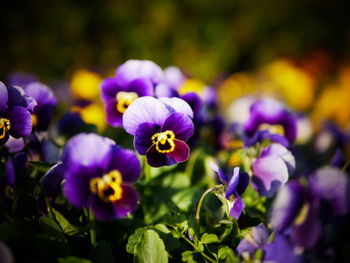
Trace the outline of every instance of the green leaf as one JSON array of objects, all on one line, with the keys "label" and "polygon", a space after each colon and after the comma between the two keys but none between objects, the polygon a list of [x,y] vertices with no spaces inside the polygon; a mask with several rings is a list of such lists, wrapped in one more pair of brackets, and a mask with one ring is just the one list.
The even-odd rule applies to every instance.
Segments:
[{"label": "green leaf", "polygon": [[83,229],[81,228],[76,226],[69,223],[69,222],[61,213],[54,209],[52,209],[54,214],[57,221],[61,227],[63,231],[66,235],[70,236],[74,235],[78,233]]},{"label": "green leaf", "polygon": [[58,263],[91,263],[93,262],[87,259],[75,257],[69,256],[71,257],[60,258],[58,259]]},{"label": "green leaf", "polygon": [[91,256],[94,263],[113,263],[115,262],[111,246],[111,244],[103,240],[101,241],[100,241],[94,249]]},{"label": "green leaf", "polygon": [[196,263],[196,262],[193,257],[193,253],[196,253],[193,251],[185,251],[181,254],[182,256],[182,260],[183,262],[192,263]]},{"label": "green leaf", "polygon": [[218,252],[218,258],[226,261],[224,262],[226,263],[239,263],[238,258],[236,258],[232,249],[227,246],[223,246],[225,247],[220,248]]},{"label": "green leaf", "polygon": [[207,233],[203,234],[203,235],[201,239],[201,243],[206,244],[212,243],[216,243],[220,241],[219,240],[216,234],[210,234]]},{"label": "green leaf", "polygon": [[33,161],[28,161],[27,164],[32,167],[39,171],[46,172],[54,165],[56,164],[54,163],[39,162]]},{"label": "green leaf", "polygon": [[182,210],[185,211],[189,211],[196,203],[199,199],[202,191],[200,189],[196,188],[188,188],[186,189],[181,191],[177,193],[172,197],[172,201]]},{"label": "green leaf", "polygon": [[159,224],[155,225],[155,228],[159,231],[165,234],[169,234],[171,231],[163,224]]},{"label": "green leaf", "polygon": [[141,263],[164,263],[168,262],[168,258],[163,241],[159,236],[154,230],[137,229],[135,233],[129,237],[127,248],[127,252],[134,254],[134,262]]},{"label": "green leaf", "polygon": [[62,228],[52,219],[48,217],[40,217],[39,219],[39,223],[43,230],[45,232],[52,236],[65,240],[65,239]]}]

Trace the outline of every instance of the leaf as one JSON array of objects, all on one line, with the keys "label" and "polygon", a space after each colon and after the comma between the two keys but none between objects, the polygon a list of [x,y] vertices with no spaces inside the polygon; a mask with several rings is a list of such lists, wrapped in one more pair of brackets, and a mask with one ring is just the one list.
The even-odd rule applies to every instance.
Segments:
[{"label": "leaf", "polygon": [[163,224],[159,224],[155,225],[155,228],[159,231],[165,234],[169,234],[171,231]]},{"label": "leaf", "polygon": [[193,251],[185,251],[181,254],[182,256],[182,260],[183,262],[192,263],[196,263],[196,262],[193,258],[193,253],[196,253]]},{"label": "leaf", "polygon": [[39,171],[46,172],[54,165],[56,164],[54,163],[39,162],[35,161],[28,161],[27,164],[32,167]]},{"label": "leaf", "polygon": [[52,219],[48,217],[44,217],[44,216],[39,218],[39,223],[42,228],[44,231],[45,232],[52,236],[54,236],[63,240],[65,240],[65,239],[62,228]]},{"label": "leaf", "polygon": [[225,260],[226,263],[239,263],[238,258],[236,258],[232,249],[227,246],[223,246],[225,247],[220,248],[218,252],[218,258],[224,260]]},{"label": "leaf", "polygon": [[61,213],[54,209],[52,209],[54,214],[57,221],[61,227],[63,231],[66,235],[70,236],[74,235],[78,233],[83,229],[81,228],[71,224]]},{"label": "leaf", "polygon": [[206,244],[212,243],[216,243],[220,241],[219,240],[216,234],[210,234],[207,233],[203,234],[203,235],[201,239],[201,243]]},{"label": "leaf", "polygon": [[113,254],[111,247],[111,244],[103,240],[101,241],[100,241],[94,249],[91,257],[94,263],[113,263],[115,262]]},{"label": "leaf", "polygon": [[188,188],[186,189],[181,191],[177,193],[172,197],[172,201],[182,210],[185,211],[189,211],[196,203],[199,199],[202,191],[200,189],[196,188]]},{"label": "leaf", "polygon": [[129,237],[127,248],[127,252],[134,254],[134,262],[141,263],[164,263],[168,262],[167,252],[166,252],[164,244],[162,240],[157,233],[153,230],[137,229],[135,233]]},{"label": "leaf", "polygon": [[70,256],[69,257],[61,258],[58,259],[58,263],[91,263],[93,262],[87,259],[81,258]]}]

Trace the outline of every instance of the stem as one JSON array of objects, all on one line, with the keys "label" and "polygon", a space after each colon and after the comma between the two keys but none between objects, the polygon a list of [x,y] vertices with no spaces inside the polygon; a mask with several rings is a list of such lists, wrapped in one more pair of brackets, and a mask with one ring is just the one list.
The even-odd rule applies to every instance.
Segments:
[{"label": "stem", "polygon": [[95,221],[94,215],[92,209],[89,209],[88,217],[89,221],[89,226],[90,238],[92,247],[95,247],[97,244],[96,236]]},{"label": "stem", "polygon": [[204,198],[211,192],[217,190],[217,188],[215,187],[213,188],[207,189],[203,194],[200,199],[196,210],[196,215],[195,217],[196,221],[199,221],[200,217],[200,211]]},{"label": "stem", "polygon": [[45,196],[44,201],[45,199],[45,203],[47,207],[48,214],[51,219],[55,220],[55,218],[52,208],[51,204],[47,196],[46,198]]},{"label": "stem", "polygon": [[342,173],[343,171],[344,173],[350,164],[350,158],[345,164],[342,169]]}]

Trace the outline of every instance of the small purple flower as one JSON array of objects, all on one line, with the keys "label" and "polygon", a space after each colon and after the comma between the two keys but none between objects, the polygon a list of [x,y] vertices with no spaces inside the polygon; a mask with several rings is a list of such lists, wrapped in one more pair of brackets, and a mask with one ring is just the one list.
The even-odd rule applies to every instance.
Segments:
[{"label": "small purple flower", "polygon": [[132,186],[132,183],[136,181],[140,175],[141,171],[141,165],[134,152],[120,148],[110,139],[94,134],[86,134],[82,133],[71,138],[67,143],[64,149],[62,157],[64,168],[64,177],[65,181],[63,190],[65,195],[71,204],[78,208],[88,208],[92,210],[98,220],[110,220],[124,217],[135,211],[138,205],[139,200],[139,196]]},{"label": "small purple flower", "polygon": [[230,216],[236,219],[239,218],[245,206],[240,196],[244,193],[249,183],[249,175],[244,172],[240,172],[239,166],[234,169],[232,177],[229,180],[228,177],[216,164],[212,162],[211,167],[218,175],[220,180],[226,187],[225,191],[224,196],[227,201]]},{"label": "small purple flower", "polygon": [[291,152],[288,149],[281,145],[276,143],[272,143],[272,144],[265,148],[264,148],[259,157],[255,159],[252,165],[253,175],[253,185],[256,190],[262,195],[268,197],[272,197],[280,187],[281,187],[288,181],[289,175],[293,173],[295,168],[295,159]]},{"label": "small purple flower", "polygon": [[34,108],[34,112],[32,116],[33,122],[33,127],[40,131],[46,131],[52,119],[53,111],[57,104],[57,101],[53,93],[49,87],[39,82],[34,82],[27,85],[24,89],[26,95],[32,97],[36,100],[37,104]]},{"label": "small purple flower", "polygon": [[101,84],[101,95],[104,102],[107,115],[107,121],[111,126],[116,127],[122,126],[122,115],[131,103],[139,97],[148,96],[154,96],[154,88],[163,78],[163,72],[156,64],[150,61],[134,60],[129,60],[118,68],[114,77],[104,79]]},{"label": "small purple flower", "polygon": [[252,104],[250,108],[250,117],[246,122],[244,126],[245,131],[248,136],[253,136],[257,131],[262,130],[268,130],[274,134],[278,134],[284,136],[291,144],[296,139],[297,133],[297,117],[281,103],[277,101],[270,99],[265,99],[263,100],[259,100]]},{"label": "small purple flower", "polygon": [[16,138],[24,137],[30,134],[32,129],[32,120],[30,111],[35,104],[35,100],[25,95],[23,90],[18,87],[7,87],[0,81],[0,146],[6,143],[10,135]]},{"label": "small purple flower", "polygon": [[142,155],[146,155],[147,161],[151,166],[156,167],[167,165],[172,165],[176,163],[186,161],[189,157],[190,150],[186,142],[192,135],[194,131],[194,126],[192,121],[193,113],[189,105],[184,101],[178,98],[164,98],[158,99],[151,97],[143,97],[136,100],[126,111],[123,116],[123,125],[125,129],[129,134],[134,135],[134,146],[138,153]]},{"label": "small purple flower", "polygon": [[236,248],[238,253],[242,255],[245,253],[254,253],[256,250],[261,249],[267,244],[269,235],[265,226],[262,222],[259,225],[252,228],[245,236],[240,242]]},{"label": "small purple flower", "polygon": [[294,244],[300,247],[307,249],[312,248],[319,239],[322,233],[322,221],[325,219],[346,214],[349,209],[348,197],[349,189],[349,181],[346,174],[342,172],[338,169],[333,167],[326,167],[318,170],[309,178],[307,186],[297,181],[291,181],[279,192],[273,204],[270,218],[270,222],[273,229],[280,233],[285,232],[289,233]]},{"label": "small purple flower", "polygon": [[46,173],[41,179],[40,183],[45,192],[46,196],[53,198],[57,197],[61,191],[61,184],[63,180],[64,170],[64,165],[60,162],[49,169]]}]

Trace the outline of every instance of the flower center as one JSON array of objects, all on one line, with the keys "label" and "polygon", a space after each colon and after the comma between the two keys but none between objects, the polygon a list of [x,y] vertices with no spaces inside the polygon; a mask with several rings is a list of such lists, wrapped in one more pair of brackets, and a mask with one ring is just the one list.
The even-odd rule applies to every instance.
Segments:
[{"label": "flower center", "polygon": [[167,131],[159,133],[154,134],[151,138],[152,139],[152,143],[156,145],[156,150],[161,153],[169,153],[174,151],[175,147],[174,138],[175,140],[175,135],[172,131],[168,130]]},{"label": "flower center", "polygon": [[285,135],[284,134],[284,128],[283,126],[278,124],[272,125],[264,123],[259,126],[259,130],[267,130],[273,134]]},{"label": "flower center", "polygon": [[33,114],[32,115],[32,126],[35,127],[37,125],[38,121],[37,115]]},{"label": "flower center", "polygon": [[6,135],[6,134],[10,129],[10,121],[8,119],[4,118],[0,118],[0,139],[3,139]]},{"label": "flower center", "polygon": [[90,182],[90,189],[93,194],[97,194],[101,200],[107,203],[113,202],[121,199],[122,197],[122,187],[121,189],[122,178],[120,172],[116,170],[113,170],[106,174],[102,177],[96,177],[91,179]]},{"label": "flower center", "polygon": [[120,113],[124,113],[131,103],[138,98],[138,94],[135,92],[130,92],[121,91],[116,94],[117,103],[116,108]]}]

